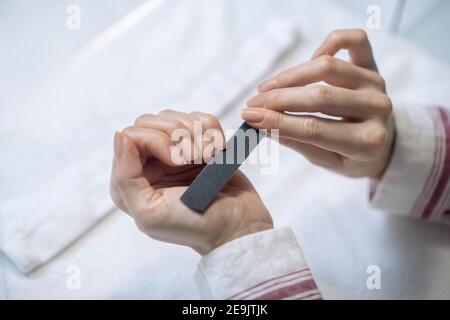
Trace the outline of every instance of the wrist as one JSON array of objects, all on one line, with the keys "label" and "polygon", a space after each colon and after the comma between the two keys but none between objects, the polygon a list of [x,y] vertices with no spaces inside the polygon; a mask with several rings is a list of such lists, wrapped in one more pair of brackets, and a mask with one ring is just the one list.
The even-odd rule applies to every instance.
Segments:
[{"label": "wrist", "polygon": [[251,234],[262,232],[268,230],[273,229],[273,223],[271,222],[260,221],[256,221],[237,230],[224,239],[223,240],[223,241],[216,244],[215,248],[225,244],[225,243],[230,242],[236,239],[244,237]]},{"label": "wrist", "polygon": [[200,247],[193,247],[194,250],[203,256],[215,249],[222,246],[227,243],[242,237],[272,229],[273,229],[273,225],[272,221],[257,221],[244,225],[231,232],[225,231],[213,241],[209,242],[209,245]]}]

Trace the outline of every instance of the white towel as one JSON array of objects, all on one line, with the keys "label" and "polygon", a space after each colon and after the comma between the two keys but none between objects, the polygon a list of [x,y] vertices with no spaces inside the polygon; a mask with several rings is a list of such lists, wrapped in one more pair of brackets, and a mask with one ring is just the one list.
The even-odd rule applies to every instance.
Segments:
[{"label": "white towel", "polygon": [[23,92],[23,96],[3,102],[0,111],[0,142],[2,153],[0,161],[0,250],[8,256],[22,272],[28,272],[44,263],[76,239],[113,208],[109,195],[109,178],[112,155],[112,139],[114,131],[131,124],[134,118],[143,113],[155,113],[165,108],[175,108],[182,111],[198,110],[217,114],[260,79],[272,64],[295,40],[295,30],[288,21],[274,20],[263,26],[237,26],[232,22],[246,19],[234,19],[235,12],[227,1],[197,1],[194,6],[191,1],[174,2],[168,1],[152,14],[96,55],[75,72],[64,71],[39,87]]}]

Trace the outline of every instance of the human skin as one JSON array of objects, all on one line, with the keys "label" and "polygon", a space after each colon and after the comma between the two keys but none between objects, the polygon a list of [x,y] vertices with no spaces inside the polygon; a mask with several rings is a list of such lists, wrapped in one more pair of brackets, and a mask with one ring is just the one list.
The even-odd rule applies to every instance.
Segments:
[{"label": "human skin", "polygon": [[[250,234],[273,228],[272,218],[252,185],[242,172],[237,172],[218,195],[205,213],[199,214],[186,207],[180,200],[181,196],[205,164],[193,164],[194,154],[185,164],[175,161],[171,153],[173,142],[171,138],[173,132],[178,129],[192,130],[195,121],[202,123],[204,130],[216,130],[218,134],[223,136],[223,132],[216,118],[205,113],[183,113],[170,110],[166,110],[156,115],[149,114],[139,117],[133,125],[114,135],[114,157],[111,178],[111,196],[117,207],[131,216],[140,230],[155,239],[167,242],[188,246],[203,255],[231,240]],[[190,136],[194,145],[193,135]]]},{"label": "human skin", "polygon": [[[247,102],[248,107],[242,110],[242,118],[254,128],[263,129],[279,129],[281,143],[299,152],[311,162],[315,164],[350,177],[368,177],[377,179],[381,178],[389,162],[395,138],[395,129],[391,99],[387,96],[385,82],[378,72],[367,35],[363,30],[351,29],[334,31],[328,36],[309,61],[284,71],[262,83],[258,88],[259,93]],[[341,49],[348,49],[351,61],[347,62],[333,57]],[[333,118],[318,116],[309,113],[319,113]]]},{"label": "human skin", "polygon": [[[242,111],[242,116],[252,127],[264,129],[279,129],[280,142],[301,153],[313,163],[348,176],[381,178],[391,156],[395,133],[391,102],[386,93],[385,82],[378,72],[367,36],[363,30],[340,30],[332,33],[317,50],[310,61],[285,71],[261,84],[259,88],[259,94],[248,101],[248,107]],[[115,135],[114,147],[115,151],[111,179],[111,195],[116,205],[134,219],[140,230],[155,239],[191,247],[202,255],[230,241],[249,234],[273,228],[273,223],[270,215],[251,183],[241,172],[237,172],[203,215],[194,212],[181,203],[180,197],[205,164],[191,164],[193,157],[183,164],[171,158],[171,133],[180,128],[192,131],[194,121],[201,121],[204,128],[216,130],[223,135],[220,125],[214,116],[201,113],[184,113],[166,110],[156,115],[143,115],[131,126]],[[332,57],[341,49],[348,49],[352,61],[346,62]],[[335,117],[331,119],[310,115],[293,115],[292,112],[320,113]],[[321,80],[329,85],[317,85]]]}]

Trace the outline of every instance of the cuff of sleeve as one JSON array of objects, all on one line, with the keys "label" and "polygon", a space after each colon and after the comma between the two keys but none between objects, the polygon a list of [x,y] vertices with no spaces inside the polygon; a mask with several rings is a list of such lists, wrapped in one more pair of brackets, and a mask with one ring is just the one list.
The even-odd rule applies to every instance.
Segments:
[{"label": "cuff of sleeve", "polygon": [[[202,258],[198,266],[195,278],[203,297],[207,299],[281,299],[287,296],[293,297],[295,294],[317,298],[320,294],[308,269],[299,246],[291,229],[270,230],[252,234],[232,241],[214,250]],[[296,284],[297,291],[293,290],[287,288],[292,283]]]},{"label": "cuff of sleeve", "polygon": [[440,213],[437,203],[442,194],[435,194],[439,190],[439,184],[445,174],[444,168],[446,153],[446,138],[445,129],[447,118],[446,110],[438,107],[412,107],[407,108],[399,108],[394,110],[396,125],[396,141],[391,161],[381,181],[372,183],[372,205],[385,211],[401,215],[431,220],[437,220]]}]

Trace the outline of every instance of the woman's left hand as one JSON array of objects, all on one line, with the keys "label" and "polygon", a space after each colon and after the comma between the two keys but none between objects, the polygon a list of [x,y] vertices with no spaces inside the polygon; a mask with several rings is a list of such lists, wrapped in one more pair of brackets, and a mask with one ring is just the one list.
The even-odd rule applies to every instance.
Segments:
[{"label": "woman's left hand", "polygon": [[[385,81],[378,72],[367,35],[363,30],[353,29],[332,32],[315,53],[310,61],[282,72],[259,86],[259,94],[249,100],[248,105],[242,112],[242,118],[252,127],[260,129],[280,129],[280,142],[298,151],[313,163],[348,176],[381,178],[390,160],[395,132],[391,100],[386,94]],[[352,62],[347,62],[333,57],[340,49],[348,49]],[[295,113],[321,113],[332,117],[322,117]],[[314,84],[323,81],[329,85]]]}]

